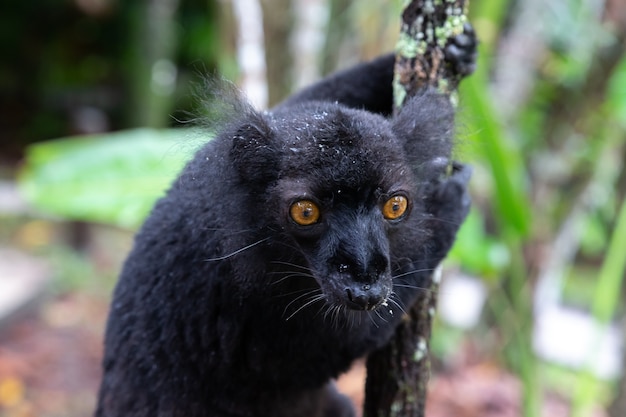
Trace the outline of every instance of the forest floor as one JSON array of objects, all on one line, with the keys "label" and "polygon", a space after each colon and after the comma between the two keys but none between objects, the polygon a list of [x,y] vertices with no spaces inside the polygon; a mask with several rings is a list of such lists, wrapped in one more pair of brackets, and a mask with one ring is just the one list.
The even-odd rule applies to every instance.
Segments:
[{"label": "forest floor", "polygon": [[[87,416],[92,413],[100,375],[100,362],[102,354],[102,338],[108,305],[104,297],[77,292],[45,299],[38,307],[13,319],[0,330],[0,417],[72,417]],[[469,359],[464,363],[458,363],[454,368],[433,376],[426,416],[434,417],[520,417],[520,385],[517,379],[496,364],[488,361],[474,362]],[[351,396],[356,404],[362,403],[365,372],[363,363],[357,363],[353,370],[339,381],[340,390]],[[569,415],[567,404],[559,397],[547,397],[542,414],[547,417],[565,417]]]}]

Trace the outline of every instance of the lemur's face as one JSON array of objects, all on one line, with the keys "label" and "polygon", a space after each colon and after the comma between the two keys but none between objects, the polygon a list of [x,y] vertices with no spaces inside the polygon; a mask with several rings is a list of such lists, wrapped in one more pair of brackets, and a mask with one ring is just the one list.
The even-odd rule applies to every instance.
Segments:
[{"label": "lemur's face", "polygon": [[417,244],[420,239],[408,240],[419,228],[421,206],[410,167],[406,164],[402,144],[395,138],[386,119],[374,119],[379,125],[353,118],[348,120],[327,114],[312,116],[313,120],[326,122],[313,128],[306,120],[297,126],[288,125],[296,132],[286,142],[281,164],[281,177],[270,190],[276,202],[279,226],[294,243],[294,250],[299,250],[306,261],[307,273],[314,277],[321,290],[319,297],[332,306],[339,306],[354,310],[373,310],[385,304],[393,295],[393,277],[399,270],[398,261],[403,245]]},{"label": "lemur's face", "polygon": [[[449,145],[444,139],[450,133],[451,113],[443,100],[441,115],[438,107],[427,104],[441,100],[433,96],[411,101],[399,115],[391,119],[326,103],[315,103],[282,113],[265,115],[259,122],[242,126],[234,137],[233,158],[244,182],[252,186],[253,193],[264,198],[255,208],[263,210],[263,221],[253,221],[256,226],[266,226],[274,243],[285,245],[294,253],[290,261],[292,269],[278,278],[293,277],[293,281],[303,278],[314,278],[317,288],[304,297],[312,303],[323,302],[330,306],[365,311],[373,310],[394,300],[394,288],[398,289],[398,282],[417,290],[415,273],[419,272],[414,258],[424,255],[428,249],[425,245],[430,233],[423,225],[426,217],[424,187],[440,175],[447,160]],[[276,252],[283,254],[284,247]]]},{"label": "lemur's face", "polygon": [[408,223],[412,215],[413,195],[410,188],[398,183],[391,187],[373,185],[358,189],[348,189],[338,186],[334,190],[314,191],[305,186],[306,180],[290,183],[283,196],[282,213],[285,229],[293,238],[307,261],[310,272],[320,286],[324,300],[331,305],[339,305],[356,310],[372,310],[386,303],[392,293],[392,250],[399,242],[394,241],[394,235]]}]

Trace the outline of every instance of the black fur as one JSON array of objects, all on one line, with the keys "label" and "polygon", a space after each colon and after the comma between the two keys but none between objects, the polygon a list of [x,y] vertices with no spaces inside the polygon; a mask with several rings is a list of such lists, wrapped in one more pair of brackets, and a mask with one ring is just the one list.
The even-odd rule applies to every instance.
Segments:
[{"label": "black fur", "polygon": [[[96,417],[323,417],[355,415],[347,399],[336,392],[330,380],[348,369],[354,360],[385,344],[431,272],[447,253],[470,204],[466,192],[469,170],[458,167],[450,177],[444,175],[451,149],[454,113],[447,99],[429,90],[409,101],[397,117],[386,118],[391,112],[392,56],[387,56],[329,78],[291,98],[266,114],[248,109],[196,154],[146,221],[127,260],[115,292],[107,328],[103,378]],[[313,201],[320,207],[320,222],[301,227],[288,217],[290,204],[301,199]],[[405,196],[410,203],[406,214],[397,220],[385,220],[380,207],[393,195]]]}]

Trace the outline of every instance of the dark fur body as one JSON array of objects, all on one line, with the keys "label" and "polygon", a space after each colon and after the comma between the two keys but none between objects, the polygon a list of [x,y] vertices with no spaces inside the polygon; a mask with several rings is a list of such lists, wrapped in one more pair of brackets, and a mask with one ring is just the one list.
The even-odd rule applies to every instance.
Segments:
[{"label": "dark fur body", "polygon": [[[126,262],[114,295],[107,329],[103,379],[96,416],[101,417],[310,417],[353,416],[353,410],[328,382],[348,369],[354,360],[385,344],[427,277],[448,252],[469,205],[465,187],[469,174],[464,169],[445,179],[442,174],[451,149],[454,113],[447,99],[429,91],[409,102],[395,119],[386,118],[391,112],[393,57],[388,56],[331,77],[293,97],[268,113],[259,114],[249,109],[198,152],[147,219]],[[321,221],[313,226],[301,227],[289,219],[289,204],[300,197],[315,200],[321,208]],[[410,199],[409,213],[397,221],[386,220],[380,212],[381,201],[398,192]],[[357,293],[367,297],[373,292],[387,301],[362,307],[353,303]]]}]

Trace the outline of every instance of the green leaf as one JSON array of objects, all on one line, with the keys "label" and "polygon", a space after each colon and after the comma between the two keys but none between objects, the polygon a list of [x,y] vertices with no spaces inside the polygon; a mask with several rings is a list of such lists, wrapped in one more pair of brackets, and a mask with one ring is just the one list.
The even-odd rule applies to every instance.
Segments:
[{"label": "green leaf", "polygon": [[463,96],[470,131],[479,132],[476,139],[478,147],[491,172],[491,177],[494,187],[494,197],[497,209],[496,213],[506,233],[511,233],[518,237],[526,237],[530,231],[531,220],[530,205],[526,196],[524,180],[526,173],[522,158],[511,140],[507,140],[505,132],[486,94],[486,84],[474,76],[464,82],[461,86],[460,90]]},{"label": "green leaf", "polygon": [[[607,90],[607,104],[614,114],[618,115],[622,115],[626,114],[626,58],[623,58],[618,65],[611,77]],[[623,117],[617,117],[616,120],[622,127],[626,126],[626,122]]]},{"label": "green leaf", "polygon": [[463,269],[468,272],[475,275],[480,276],[487,281],[493,281],[499,278],[503,269],[508,266],[510,259],[510,255],[506,246],[490,237],[485,232],[484,221],[480,212],[474,209],[470,212],[459,231],[454,245],[447,257],[448,262],[461,264]]},{"label": "green leaf", "polygon": [[[67,219],[100,222],[128,228],[138,228],[155,202],[165,191],[185,163],[190,158],[201,143],[199,131],[176,129],[165,130],[137,129],[107,134],[59,139],[33,145],[28,148],[25,163],[19,178],[20,188],[26,199],[36,208],[44,212]],[[206,142],[207,136],[201,142]]]}]

